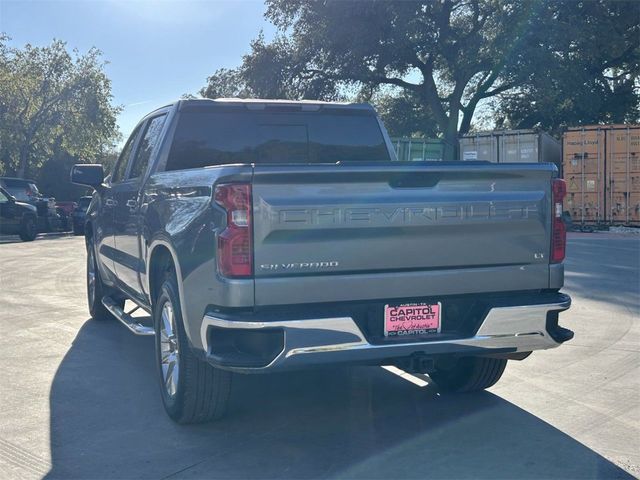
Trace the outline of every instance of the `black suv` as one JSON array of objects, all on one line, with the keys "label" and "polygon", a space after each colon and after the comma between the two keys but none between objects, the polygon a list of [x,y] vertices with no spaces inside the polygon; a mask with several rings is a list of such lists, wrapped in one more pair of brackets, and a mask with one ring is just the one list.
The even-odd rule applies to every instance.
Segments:
[{"label": "black suv", "polygon": [[17,201],[16,199],[5,190],[0,187],[0,233],[9,235],[18,234],[23,241],[31,241],[35,239],[37,234],[37,214],[36,207],[27,203]]},{"label": "black suv", "polygon": [[56,210],[54,198],[49,198],[45,197],[41,194],[33,180],[9,177],[0,177],[0,187],[3,188],[18,201],[30,204],[36,207],[37,215],[37,227],[40,232],[50,232],[59,230],[60,224],[60,218]]}]

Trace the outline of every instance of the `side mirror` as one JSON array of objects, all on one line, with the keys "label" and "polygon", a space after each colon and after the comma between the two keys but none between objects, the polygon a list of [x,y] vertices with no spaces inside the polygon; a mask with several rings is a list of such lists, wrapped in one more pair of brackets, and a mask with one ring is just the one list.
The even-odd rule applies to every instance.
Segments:
[{"label": "side mirror", "polygon": [[103,185],[104,179],[104,171],[101,164],[75,164],[71,170],[71,183],[92,187],[97,190],[99,188]]}]

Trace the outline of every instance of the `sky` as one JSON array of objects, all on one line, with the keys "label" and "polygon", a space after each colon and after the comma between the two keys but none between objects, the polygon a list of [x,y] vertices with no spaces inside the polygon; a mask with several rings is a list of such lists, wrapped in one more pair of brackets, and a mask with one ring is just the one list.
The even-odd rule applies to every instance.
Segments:
[{"label": "sky", "polygon": [[104,68],[112,82],[113,102],[125,108],[118,118],[118,124],[125,140],[140,119],[154,109],[178,98],[185,93],[195,93],[206,84],[206,78],[218,68],[238,66],[249,49],[249,43],[263,29],[267,40],[274,35],[274,27],[263,18],[265,8],[264,1],[244,0],[47,0],[0,0],[0,31],[10,35],[12,46],[21,47],[27,43],[40,46],[49,44],[54,38],[66,41],[69,48],[77,48],[82,53],[94,46],[102,50],[104,59],[110,63]]}]

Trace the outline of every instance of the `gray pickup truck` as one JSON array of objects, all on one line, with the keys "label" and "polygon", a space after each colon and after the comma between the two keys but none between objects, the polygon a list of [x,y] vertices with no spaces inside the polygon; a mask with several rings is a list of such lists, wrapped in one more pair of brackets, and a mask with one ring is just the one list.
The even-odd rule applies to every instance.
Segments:
[{"label": "gray pickup truck", "polygon": [[[442,391],[464,392],[487,388],[499,380],[509,359],[522,360],[534,350],[553,348],[573,337],[573,332],[558,325],[558,314],[570,307],[570,298],[562,292],[566,232],[561,216],[565,186],[553,164],[491,164],[487,162],[398,162],[383,126],[370,105],[310,102],[223,99],[179,101],[148,114],[133,131],[111,175],[105,178],[102,165],[77,164],[72,170],[72,181],[95,189],[85,222],[88,303],[93,319],[117,318],[135,334],[155,335],[157,364],[163,403],[170,417],[181,423],[206,421],[222,416],[227,406],[233,373],[261,373],[329,364],[395,365],[407,371],[427,373]],[[149,316],[124,311],[125,300],[129,300]]]}]

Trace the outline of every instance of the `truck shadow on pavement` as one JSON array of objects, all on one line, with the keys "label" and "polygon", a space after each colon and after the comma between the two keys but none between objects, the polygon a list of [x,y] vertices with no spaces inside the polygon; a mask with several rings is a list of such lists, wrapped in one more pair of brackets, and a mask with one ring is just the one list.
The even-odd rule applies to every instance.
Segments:
[{"label": "truck shadow on pavement", "polygon": [[57,371],[50,394],[52,467],[47,478],[207,478],[299,478],[326,477],[349,478],[497,478],[631,478],[626,472],[562,432],[511,403],[489,392],[459,396],[440,396],[433,385],[420,387],[378,367],[346,367],[268,375],[235,376],[232,394],[232,406],[227,417],[218,423],[182,427],[171,422],[162,409],[153,362],[153,339],[133,336],[115,322],[88,321],[84,324]]}]

